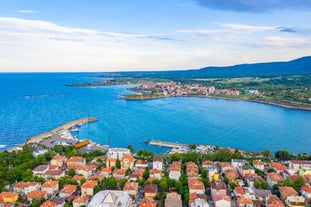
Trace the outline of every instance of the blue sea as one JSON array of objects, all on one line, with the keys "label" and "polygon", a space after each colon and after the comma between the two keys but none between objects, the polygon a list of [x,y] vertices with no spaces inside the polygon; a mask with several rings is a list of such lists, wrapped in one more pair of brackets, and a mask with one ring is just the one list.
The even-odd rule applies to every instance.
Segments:
[{"label": "blue sea", "polygon": [[[77,136],[82,139],[89,139],[102,144],[107,144],[109,139],[111,147],[126,147],[130,144],[139,149],[150,149],[150,147],[142,142],[146,139],[153,139],[186,143],[209,144],[255,151],[267,149],[274,151],[281,149],[286,149],[293,153],[311,153],[311,111],[288,109],[271,105],[251,102],[219,99],[191,97],[159,99],[140,101],[127,101],[120,98],[131,91],[127,90],[128,85],[118,86],[88,87],[68,87],[67,84],[96,81],[97,73],[1,73],[0,78],[0,151],[6,150],[23,142],[33,136],[52,129],[69,121],[88,116],[96,117],[98,121],[81,127]],[[163,152],[164,148],[153,147],[152,150]]]}]

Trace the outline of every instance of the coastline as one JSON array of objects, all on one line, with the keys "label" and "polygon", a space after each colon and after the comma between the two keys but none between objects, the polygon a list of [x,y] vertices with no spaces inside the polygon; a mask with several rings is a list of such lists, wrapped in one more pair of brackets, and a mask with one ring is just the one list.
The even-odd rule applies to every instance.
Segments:
[{"label": "coastline", "polygon": [[192,97],[207,98],[222,99],[240,101],[245,101],[259,103],[271,105],[285,108],[290,109],[300,110],[311,111],[311,108],[304,107],[294,106],[278,103],[266,101],[256,100],[245,99],[241,98],[225,97],[213,96],[195,95],[176,96],[164,96],[146,97],[133,98],[127,96],[126,94],[124,98],[121,99],[132,101],[137,101],[148,100],[166,98],[171,98],[188,97]]}]

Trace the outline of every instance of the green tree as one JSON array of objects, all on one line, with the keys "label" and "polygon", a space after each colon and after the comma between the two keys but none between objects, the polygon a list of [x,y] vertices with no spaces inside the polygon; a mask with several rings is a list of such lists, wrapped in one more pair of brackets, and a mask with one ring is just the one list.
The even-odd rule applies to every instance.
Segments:
[{"label": "green tree", "polygon": [[117,169],[121,169],[121,162],[118,158],[116,161],[116,167]]},{"label": "green tree", "polygon": [[107,185],[109,189],[114,190],[117,188],[117,182],[115,178],[116,177],[110,177],[109,179],[108,177],[107,184]]},{"label": "green tree", "polygon": [[168,187],[167,181],[165,180],[161,180],[159,184],[159,186],[162,191],[166,191]]},{"label": "green tree", "polygon": [[269,187],[270,187],[268,182],[266,181],[262,181],[261,183],[261,187],[264,189],[269,189]]},{"label": "green tree", "polygon": [[23,181],[31,181],[33,178],[33,173],[31,169],[27,169],[26,171],[22,173],[22,177]]},{"label": "green tree", "polygon": [[147,166],[143,174],[143,178],[146,180],[149,178],[150,174],[149,166],[148,168]]},{"label": "green tree", "polygon": [[123,178],[119,181],[118,185],[122,190],[124,186],[127,181],[125,178]]},{"label": "green tree", "polygon": [[271,154],[270,150],[264,150],[263,152],[262,150],[262,155],[267,158],[271,156]]},{"label": "green tree", "polygon": [[127,148],[127,150],[128,148],[133,155],[135,152],[135,148],[131,145],[128,145]]},{"label": "green tree", "polygon": [[75,174],[75,169],[69,169],[68,175],[71,177],[73,177],[76,173]]},{"label": "green tree", "polygon": [[229,187],[230,185],[230,189],[234,189],[236,186],[237,188],[237,186],[236,182],[230,182]]}]

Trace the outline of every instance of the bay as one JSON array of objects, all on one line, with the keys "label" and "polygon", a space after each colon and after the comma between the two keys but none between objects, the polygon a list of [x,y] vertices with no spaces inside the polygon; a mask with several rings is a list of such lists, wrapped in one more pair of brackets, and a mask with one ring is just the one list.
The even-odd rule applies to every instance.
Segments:
[{"label": "bay", "polygon": [[108,144],[109,139],[111,147],[125,147],[130,144],[139,149],[151,149],[158,152],[165,150],[157,147],[151,148],[142,142],[146,139],[153,139],[183,143],[209,144],[255,151],[267,149],[274,151],[281,149],[286,149],[293,153],[311,153],[311,111],[288,109],[270,105],[250,102],[208,98],[184,97],[138,101],[128,101],[119,98],[124,94],[131,93],[126,85],[120,86],[90,87],[68,87],[67,84],[86,82],[97,80],[94,76],[99,74],[90,73],[1,73],[0,78],[0,150],[3,151],[21,143],[31,137],[54,128],[67,122],[87,116],[95,117],[99,121],[81,127],[78,134],[79,138],[90,139],[101,144]]}]

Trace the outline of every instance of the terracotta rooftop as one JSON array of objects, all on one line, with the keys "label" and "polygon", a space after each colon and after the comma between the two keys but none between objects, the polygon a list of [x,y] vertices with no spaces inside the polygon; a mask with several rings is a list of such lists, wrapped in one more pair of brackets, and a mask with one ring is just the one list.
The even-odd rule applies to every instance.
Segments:
[{"label": "terracotta rooftop", "polygon": [[0,194],[0,202],[3,202],[3,199],[6,198],[13,198],[17,196],[18,198],[18,193],[14,192],[3,192],[1,193]]},{"label": "terracotta rooftop", "polygon": [[158,188],[156,184],[147,184],[146,186],[145,184],[144,191],[146,193],[157,193]]},{"label": "terracotta rooftop", "polygon": [[81,187],[82,188],[93,188],[97,185],[97,181],[93,180],[89,180],[85,181]]},{"label": "terracotta rooftop", "polygon": [[103,167],[102,166],[101,171],[104,172],[111,173],[111,168]]},{"label": "terracotta rooftop", "polygon": [[172,162],[174,163],[170,164],[169,169],[169,171],[180,171],[181,169],[181,163],[179,162]]},{"label": "terracotta rooftop", "polygon": [[124,175],[125,173],[125,169],[115,169],[113,172],[114,175]]},{"label": "terracotta rooftop", "polygon": [[253,163],[255,165],[264,165],[264,163],[260,160],[254,160]]},{"label": "terracotta rooftop", "polygon": [[172,193],[168,193],[166,197],[166,199],[171,200],[181,200],[181,195],[175,192],[170,192]]},{"label": "terracotta rooftop", "polygon": [[214,163],[215,162],[208,160],[205,161],[204,162],[203,160],[202,165],[212,165],[213,167]]},{"label": "terracotta rooftop", "polygon": [[150,174],[162,174],[162,170],[156,169],[151,169],[150,172]]},{"label": "terracotta rooftop", "polygon": [[14,187],[15,188],[23,188],[31,186],[34,186],[38,184],[42,185],[40,183],[36,182],[19,182],[15,184]]},{"label": "terracotta rooftop", "polygon": [[136,163],[136,165],[148,165],[149,162],[146,160],[137,160]]},{"label": "terracotta rooftop", "polygon": [[280,186],[278,187],[282,197],[285,199],[289,196],[292,195],[298,195],[298,194],[294,188],[292,187],[286,187],[286,186],[284,187]]},{"label": "terracotta rooftop", "polygon": [[214,202],[224,200],[230,202],[231,202],[231,200],[229,196],[226,196],[216,195],[213,197],[214,201]]},{"label": "terracotta rooftop", "polygon": [[73,203],[85,203],[89,200],[89,196],[78,196],[74,198]]},{"label": "terracotta rooftop", "polygon": [[271,162],[270,165],[270,167],[274,168],[279,171],[282,171],[287,170],[287,167],[281,164],[282,163],[275,162]]},{"label": "terracotta rooftop", "polygon": [[285,207],[285,206],[282,202],[278,197],[274,195],[270,195],[267,200],[267,206],[270,207]]},{"label": "terracotta rooftop", "polygon": [[281,175],[274,172],[270,172],[270,174],[269,172],[267,176],[271,179],[269,180],[271,180],[275,182],[282,182],[284,180],[282,176]]},{"label": "terracotta rooftop", "polygon": [[34,171],[44,171],[48,169],[49,168],[48,165],[41,165],[37,166],[37,167],[32,170]]},{"label": "terracotta rooftop", "polygon": [[163,157],[161,156],[155,156],[153,160],[153,162],[163,162]]},{"label": "terracotta rooftop", "polygon": [[205,199],[208,197],[204,194],[191,193],[189,196],[189,204],[193,203],[195,200],[196,199],[198,198],[206,200]]},{"label": "terracotta rooftop", "polygon": [[50,176],[56,175],[60,175],[65,171],[61,170],[48,170],[43,174],[48,175],[52,175]]},{"label": "terracotta rooftop", "polygon": [[126,160],[127,159],[131,162],[135,161],[134,160],[134,157],[131,155],[126,154],[126,155],[123,156],[121,160]]},{"label": "terracotta rooftop", "polygon": [[123,190],[138,190],[138,183],[136,182],[129,182],[129,181],[125,183]]},{"label": "terracotta rooftop", "polygon": [[195,179],[193,180],[188,181],[188,185],[189,189],[202,190],[204,190],[205,189],[204,184],[202,181],[196,180]]},{"label": "terracotta rooftop", "polygon": [[235,187],[235,189],[234,189],[238,195],[245,195],[245,192],[243,187]]},{"label": "terracotta rooftop", "polygon": [[45,197],[46,195],[46,191],[37,190],[33,190],[35,191],[30,191],[32,192],[28,193],[27,197],[32,199],[37,198]]},{"label": "terracotta rooftop", "polygon": [[77,186],[76,185],[72,185],[68,184],[69,185],[65,185],[64,188],[59,192],[61,193],[68,194],[72,195],[71,194],[76,191]]},{"label": "terracotta rooftop", "polygon": [[42,188],[52,188],[58,185],[59,182],[57,181],[49,180],[51,181],[46,181],[42,186]]},{"label": "terracotta rooftop", "polygon": [[79,181],[84,178],[84,176],[74,175],[72,178],[72,180]]},{"label": "terracotta rooftop", "polygon": [[61,155],[57,155],[55,156],[51,159],[57,161],[61,161],[65,159],[66,159],[66,157]]},{"label": "terracotta rooftop", "polygon": [[56,203],[48,200],[48,201],[43,202],[40,206],[41,207],[55,207],[58,205]]},{"label": "terracotta rooftop", "polygon": [[252,199],[248,198],[238,197],[237,199],[237,203],[241,205],[242,204],[253,204],[253,203]]},{"label": "terracotta rooftop", "polygon": [[85,162],[85,158],[76,156],[72,156],[74,157],[70,157],[67,161],[67,163],[70,162],[68,163],[73,162]]},{"label": "terracotta rooftop", "polygon": [[302,190],[308,193],[309,194],[311,194],[311,186],[309,185],[305,185],[301,187],[301,191]]}]

